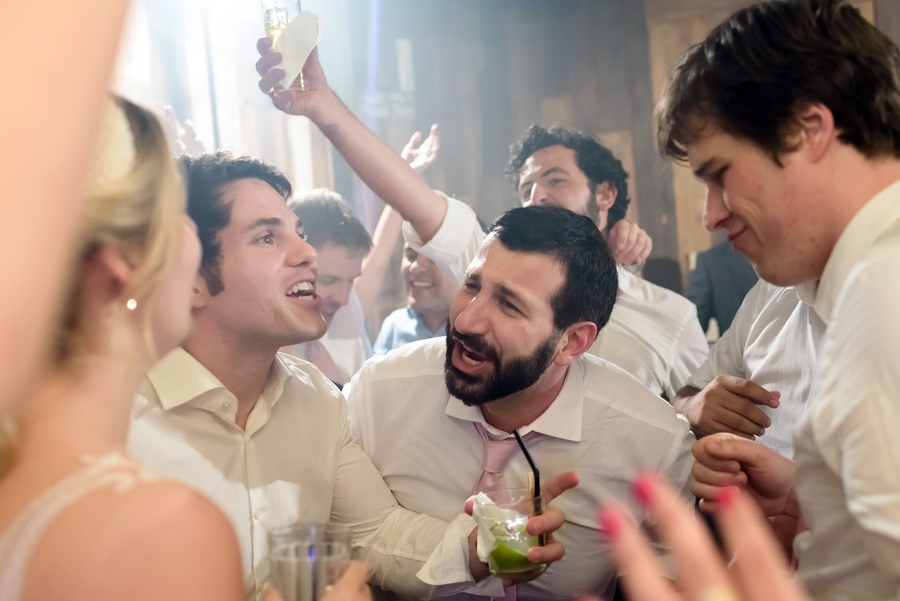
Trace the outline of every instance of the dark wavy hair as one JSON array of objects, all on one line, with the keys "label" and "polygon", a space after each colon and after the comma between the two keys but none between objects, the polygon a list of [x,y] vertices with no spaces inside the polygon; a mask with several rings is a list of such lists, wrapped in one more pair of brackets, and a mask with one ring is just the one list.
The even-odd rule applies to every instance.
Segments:
[{"label": "dark wavy hair", "polygon": [[227,184],[244,179],[258,179],[267,183],[287,201],[293,191],[291,185],[285,176],[273,166],[252,157],[234,157],[228,152],[222,151],[197,157],[183,156],[180,161],[187,187],[187,212],[196,224],[202,250],[200,271],[211,295],[217,295],[225,289],[221,274],[221,251],[218,233],[230,223],[231,207],[222,197]]},{"label": "dark wavy hair", "polygon": [[715,28],[703,42],[691,48],[672,74],[656,110],[657,142],[661,153],[683,161],[687,158],[686,146],[695,141],[709,123],[733,136],[746,139],[768,152],[779,165],[779,155],[792,149],[791,141],[799,126],[795,114],[806,103],[822,103],[832,112],[839,139],[869,157],[890,155],[900,157],[900,52],[895,44],[866,20],[844,0],[769,1],[743,9]]},{"label": "dark wavy hair", "polygon": [[618,286],[616,264],[602,235],[593,222],[587,217],[557,206],[531,206],[515,208],[498,217],[492,224],[489,231],[506,249],[517,252],[549,255],[561,264],[566,280],[551,300],[555,328],[560,332],[576,322],[587,321],[595,323],[599,332],[608,322],[616,297]]},{"label": "dark wavy hair", "polygon": [[[630,200],[628,193],[628,174],[613,153],[594,138],[560,124],[555,124],[548,129],[535,125],[530,126],[519,140],[510,147],[510,160],[506,169],[506,173],[511,182],[518,188],[520,171],[526,160],[537,151],[547,147],[559,145],[574,150],[578,167],[589,180],[589,189],[592,195],[597,186],[605,182],[611,183],[617,189],[617,195],[614,203],[608,211],[607,227],[611,227],[625,216]],[[595,206],[591,216],[596,222],[598,210]]]}]

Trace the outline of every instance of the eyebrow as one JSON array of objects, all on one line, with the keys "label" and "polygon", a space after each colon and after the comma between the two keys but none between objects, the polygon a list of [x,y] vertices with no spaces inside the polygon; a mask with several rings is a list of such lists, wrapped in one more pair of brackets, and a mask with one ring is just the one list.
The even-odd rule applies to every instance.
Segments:
[{"label": "eyebrow", "polygon": [[498,284],[496,288],[500,294],[504,296],[525,308],[530,307],[530,303],[523,297],[515,291],[503,284]]},{"label": "eyebrow", "polygon": [[[568,172],[564,169],[560,167],[552,167],[539,174],[539,177],[542,178],[557,172],[562,173],[568,175]],[[530,182],[530,180],[525,180],[520,182],[518,189],[521,190],[523,186]]]},{"label": "eyebrow", "polygon": [[[261,227],[286,227],[286,223],[283,219],[276,217],[259,218],[247,226],[247,232]],[[301,222],[297,219],[295,229],[299,230],[303,227]]]},{"label": "eyebrow", "polygon": [[717,160],[716,157],[705,160],[694,172],[694,176],[704,181],[709,174],[709,172],[712,168],[713,163]]}]

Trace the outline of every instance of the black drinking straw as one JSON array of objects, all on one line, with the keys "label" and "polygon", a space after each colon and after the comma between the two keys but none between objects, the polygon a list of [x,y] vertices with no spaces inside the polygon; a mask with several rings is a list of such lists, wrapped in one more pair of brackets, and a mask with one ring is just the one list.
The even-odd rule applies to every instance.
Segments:
[{"label": "black drinking straw", "polygon": [[533,502],[535,515],[540,515],[542,512],[540,498],[540,478],[539,471],[531,457],[517,429],[513,431],[513,433],[517,442],[523,453],[532,471],[534,479],[534,489]]}]

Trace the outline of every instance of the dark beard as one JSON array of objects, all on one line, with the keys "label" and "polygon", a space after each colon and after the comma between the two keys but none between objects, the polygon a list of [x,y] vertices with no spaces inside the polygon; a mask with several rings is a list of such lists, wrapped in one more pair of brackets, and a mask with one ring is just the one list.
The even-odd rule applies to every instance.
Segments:
[{"label": "dark beard", "polygon": [[[561,332],[555,332],[536,348],[530,355],[501,361],[497,352],[480,337],[471,336],[458,333],[448,327],[446,356],[445,361],[445,383],[449,392],[468,406],[481,405],[499,399],[528,388],[536,382],[550,365],[555,354],[555,347],[561,336]],[[458,344],[456,337],[470,349],[494,364],[494,371],[484,379],[476,378],[457,369],[452,363],[453,348]]]}]

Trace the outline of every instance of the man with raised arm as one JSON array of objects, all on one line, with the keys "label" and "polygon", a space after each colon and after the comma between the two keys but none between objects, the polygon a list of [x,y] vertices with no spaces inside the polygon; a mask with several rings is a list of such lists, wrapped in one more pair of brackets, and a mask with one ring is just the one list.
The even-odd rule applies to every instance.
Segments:
[{"label": "man with raised arm", "polygon": [[[257,64],[261,90],[271,95],[276,108],[291,114],[308,116],[325,134],[358,175],[383,200],[394,207],[405,218],[404,235],[410,247],[437,263],[451,280],[459,283],[485,236],[469,206],[430,189],[402,160],[350,112],[328,85],[315,49],[303,70],[307,80],[307,89],[283,89],[278,83],[285,73],[278,66],[282,55],[271,51],[271,43],[263,38],[257,46],[262,56]],[[516,147],[523,149],[513,157],[513,178],[525,204],[555,204],[589,216],[604,235],[609,235],[611,248],[623,248],[617,260],[630,261],[649,252],[649,240],[635,227],[622,220],[628,203],[626,175],[619,161],[603,146],[586,136],[560,128],[532,128]],[[664,393],[671,399],[705,357],[709,349],[696,316],[696,308],[685,298],[622,272],[620,296],[608,326],[592,351],[628,370],[658,395]],[[568,185],[551,189],[549,180],[566,176]]]}]

